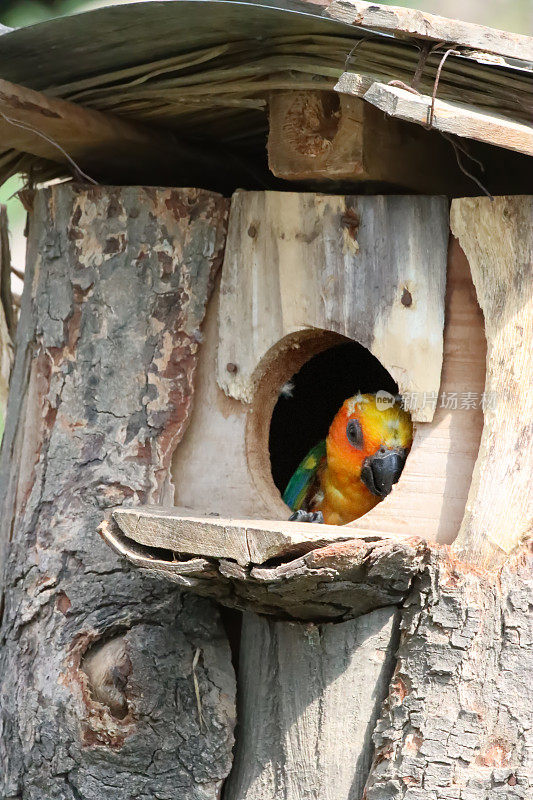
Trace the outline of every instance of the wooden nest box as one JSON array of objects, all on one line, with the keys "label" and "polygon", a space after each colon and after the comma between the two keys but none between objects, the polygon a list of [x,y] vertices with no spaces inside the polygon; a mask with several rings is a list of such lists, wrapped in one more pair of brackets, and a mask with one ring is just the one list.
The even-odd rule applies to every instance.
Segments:
[{"label": "wooden nest box", "polygon": [[[0,98],[0,178],[27,172],[34,184],[22,195],[29,215],[28,261],[2,454],[0,505],[6,567],[1,720],[24,750],[24,764],[49,764],[55,798],[95,800],[112,784],[124,794],[155,797],[220,798],[236,800],[482,800],[504,784],[504,800],[525,800],[533,786],[526,762],[533,698],[521,657],[527,643],[527,559],[531,540],[533,449],[533,203],[530,188],[533,130],[528,119],[533,57],[531,39],[393,7],[343,0],[328,5],[180,1],[121,5],[27,29],[2,32]],[[400,479],[389,496],[365,515],[345,526],[291,522],[281,495],[289,477],[349,395],[378,390],[402,396],[414,424],[414,440]],[[214,604],[246,612],[242,626],[238,710],[229,645]],[[21,777],[9,760],[4,796],[39,797],[45,778]],[[41,754],[39,726],[56,739],[53,760]],[[35,67],[48,51],[57,54],[42,71]],[[32,666],[38,648],[47,669]],[[229,630],[237,615],[222,611]]]},{"label": "wooden nest box", "polygon": [[[517,200],[453,200],[451,239],[447,198],[416,196],[345,196],[302,193],[236,192],[231,201],[224,261],[206,316],[195,383],[194,405],[189,426],[173,457],[174,508],[154,509],[122,508],[113,515],[125,535],[142,546],[173,550],[169,563],[152,565],[185,586],[191,578],[198,591],[227,600],[227,586],[237,581],[243,593],[230,594],[230,603],[286,617],[337,617],[368,610],[368,598],[352,598],[353,607],[343,606],[337,591],[335,609],[320,606],[316,587],[304,594],[314,600],[307,609],[286,575],[282,594],[262,608],[253,577],[257,571],[263,581],[280,581],[279,559],[305,561],[305,553],[334,542],[355,539],[366,543],[369,553],[381,539],[397,546],[417,540],[448,544],[465,553],[476,546],[486,550],[482,563],[490,566],[515,547],[518,520],[508,518],[487,546],[485,472],[496,468],[483,454],[490,451],[487,438],[501,439],[498,426],[508,427],[510,407],[502,414],[504,375],[490,366],[486,380],[487,346],[493,352],[471,277],[472,264],[479,255],[479,227],[475,220],[516,207]],[[329,413],[369,380],[365,370],[375,370],[370,353],[385,367],[410,407],[415,430],[413,446],[400,480],[391,495],[364,516],[345,527],[284,522],[290,513],[275,482],[288,463],[293,470],[316,437],[316,430],[305,426],[305,413],[320,421],[321,406]],[[492,266],[483,261],[483,287],[477,291],[493,292],[503,263],[497,255]],[[307,365],[305,397],[286,397],[283,388]],[[352,352],[347,342],[358,342],[361,352]],[[220,573],[213,582],[213,567],[218,561]],[[273,428],[277,410],[285,418]],[[332,545],[331,559],[339,557]]]}]

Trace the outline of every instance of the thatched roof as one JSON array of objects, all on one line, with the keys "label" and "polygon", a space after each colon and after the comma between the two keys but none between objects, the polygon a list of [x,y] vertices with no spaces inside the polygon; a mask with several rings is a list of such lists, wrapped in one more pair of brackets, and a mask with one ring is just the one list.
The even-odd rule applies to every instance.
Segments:
[{"label": "thatched roof", "polygon": [[[177,131],[180,137],[205,144],[206,149],[222,145],[246,155],[263,151],[268,122],[265,112],[269,92],[287,88],[333,88],[346,70],[372,81],[410,83],[419,63],[420,47],[429,39],[427,15],[418,16],[418,26],[375,14],[380,7],[351,0],[338,0],[327,9],[294,0],[276,0],[266,3],[208,0],[163,0],[106,7],[16,30],[3,29],[0,52],[0,78],[95,109]],[[453,21],[450,33],[454,40],[428,53],[418,87],[420,93],[431,95],[442,54],[453,43],[455,51],[448,56],[438,84],[438,99],[463,102],[486,114],[498,114],[520,124],[531,119],[533,96],[531,39]],[[57,166],[11,149],[0,155],[0,180],[31,167],[35,176],[57,174]],[[473,27],[481,34],[479,39],[470,39]],[[360,14],[365,7],[375,16]],[[435,27],[435,36],[440,36],[443,28]]]}]

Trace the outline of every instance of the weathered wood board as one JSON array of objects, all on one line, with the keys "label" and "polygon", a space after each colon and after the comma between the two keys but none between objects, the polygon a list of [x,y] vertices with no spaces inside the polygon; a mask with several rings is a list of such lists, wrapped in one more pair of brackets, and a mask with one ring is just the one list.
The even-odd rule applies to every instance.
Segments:
[{"label": "weathered wood board", "polygon": [[455,45],[477,51],[482,51],[516,59],[533,62],[533,40],[531,36],[496,29],[489,27],[432,14],[420,10],[359,0],[334,0],[324,11],[326,16],[360,27],[386,32],[400,38],[418,38],[446,45]]},{"label": "weathered wood board", "polygon": [[[478,450],[483,422],[481,403],[484,386],[486,349],[482,314],[477,304],[467,262],[453,238],[448,257],[443,369],[438,396],[431,398],[435,409],[432,423],[417,423],[414,444],[399,483],[388,498],[355,524],[356,531],[371,535],[413,535],[444,543],[453,542],[462,521],[472,473]],[[225,518],[284,520],[290,514],[271,478],[268,451],[269,412],[264,410],[262,400],[250,404],[239,402],[222,391],[216,382],[219,339],[217,320],[218,291],[216,288],[203,330],[203,341],[196,378],[197,402],[193,408],[190,424],[173,458],[173,478],[176,489],[174,503],[188,516],[200,516],[214,513]],[[272,409],[279,388],[313,353],[314,330],[301,331],[303,338],[293,341],[289,337],[286,351],[281,352],[285,373],[272,373],[278,384],[272,389]],[[263,270],[266,289],[256,287],[256,305],[267,294],[271,276],[267,267],[261,267],[261,259],[270,259],[271,251],[258,249],[255,253],[254,269]],[[296,315],[298,302],[293,300],[290,272],[281,286],[288,284],[288,311]],[[279,277],[276,290],[272,289],[272,304],[280,303]],[[237,310],[227,324],[228,334],[241,313]],[[334,338],[319,347],[338,344]],[[266,319],[268,335],[275,337]],[[230,380],[239,377],[225,371]],[[219,369],[224,366],[219,353]],[[198,540],[204,538],[199,527]]]},{"label": "weathered wood board", "polygon": [[[490,114],[460,102],[450,102],[436,99],[433,105],[433,115],[431,115],[432,97],[415,94],[399,87],[375,82],[363,95],[364,100],[392,117],[423,126],[431,125],[435,130],[483,142],[529,155],[533,155],[533,125],[512,120],[494,112]],[[344,73],[337,85],[340,91],[349,91],[349,81]]]},{"label": "weathered wood board", "polygon": [[[195,189],[147,189],[131,187],[81,187],[70,184],[43,189],[35,194],[30,227],[30,246],[0,472],[0,546],[5,553],[0,660],[0,796],[92,800],[183,796],[191,800],[217,800],[231,763],[235,719],[234,676],[228,642],[214,605],[129,568],[99,539],[95,529],[112,508],[143,502],[170,502],[170,457],[186,426],[191,407],[200,326],[224,244],[227,201],[219,195]],[[203,725],[198,716],[195,677],[202,700]]]},{"label": "weathered wood board", "polygon": [[[444,197],[349,197],[308,194],[239,191],[233,195],[221,287],[217,382],[229,396],[250,403],[264,358],[288,335],[313,328],[339,333],[361,343],[381,361],[398,383],[401,392],[431,393],[438,390],[442,363],[442,339],[448,230],[448,206]],[[434,411],[426,404],[413,412],[413,420],[430,421]],[[410,303],[401,302],[406,290],[410,296]],[[227,364],[234,364],[236,372],[228,372]]]},{"label": "weathered wood board", "polygon": [[434,397],[435,413],[432,423],[416,424],[413,445],[401,477],[391,494],[368,514],[351,524],[359,531],[414,535],[445,544],[453,542],[462,523],[470,485],[482,435],[486,361],[486,345],[483,316],[477,302],[468,263],[456,239],[451,238],[449,247],[443,368],[438,398]]},{"label": "weathered wood board", "polygon": [[358,800],[362,795],[372,756],[371,736],[393,671],[399,613],[395,607],[389,607],[341,624],[309,625],[270,621],[255,615],[245,614],[239,676],[239,715],[240,725],[234,764],[225,792],[228,800]]},{"label": "weathered wood board", "polygon": [[460,558],[489,568],[500,566],[517,547],[532,536],[533,526],[533,268],[533,197],[508,197],[459,199],[452,202],[451,226],[468,258],[479,303],[484,314],[487,343],[487,370],[486,391],[495,398],[495,404],[485,409],[483,434],[470,490],[466,513],[453,549]]},{"label": "weathered wood board", "polygon": [[126,536],[145,546],[170,549],[179,553],[235,560],[239,565],[262,564],[270,559],[282,556],[302,554],[314,548],[332,542],[353,538],[355,534],[345,527],[312,523],[296,523],[285,521],[274,522],[259,520],[227,519],[184,516],[177,507],[143,506],[138,508],[123,508],[113,511],[113,517]]}]

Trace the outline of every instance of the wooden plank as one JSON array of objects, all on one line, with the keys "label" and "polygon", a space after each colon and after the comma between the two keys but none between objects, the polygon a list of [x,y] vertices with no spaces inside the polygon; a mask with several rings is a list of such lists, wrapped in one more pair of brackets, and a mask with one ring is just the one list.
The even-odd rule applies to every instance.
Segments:
[{"label": "wooden plank", "polygon": [[186,554],[233,559],[240,565],[261,564],[275,557],[301,554],[328,543],[355,538],[353,531],[337,526],[308,523],[297,523],[285,521],[247,520],[184,516],[182,510],[171,507],[149,507],[121,508],[113,511],[113,517],[125,535],[142,545],[163,548]]},{"label": "wooden plank", "polygon": [[[299,90],[271,92],[269,103],[269,127],[268,148],[269,166],[274,175],[287,180],[312,181],[327,184],[333,182],[355,183],[372,181],[379,185],[384,184],[424,193],[453,193],[464,180],[457,169],[452,149],[437,135],[410,126],[404,122],[385,115],[358,97],[351,96],[353,91],[339,94],[329,91]],[[361,87],[370,88],[373,80],[367,76],[359,76]]]},{"label": "wooden plank", "polygon": [[[339,333],[363,344],[381,361],[398,383],[401,392],[431,393],[438,390],[442,363],[442,341],[448,225],[448,202],[443,197],[346,197],[298,193],[236,192],[233,197],[222,276],[217,380],[228,396],[251,402],[263,359],[290,334],[318,329]],[[430,421],[434,411],[424,402],[412,412],[415,421]],[[401,300],[405,289],[410,292],[412,303],[406,307]],[[228,363],[236,366],[236,372],[227,372]]]},{"label": "wooden plank", "polygon": [[[468,264],[456,240],[452,239],[448,257],[443,359],[438,398],[434,396],[435,413],[432,422],[416,424],[413,446],[399,482],[387,498],[355,523],[356,530],[371,535],[395,534],[412,535],[448,544],[454,540],[462,522],[474,465],[477,457],[483,424],[482,400],[485,381],[486,345],[483,317],[476,300]],[[226,395],[217,384],[217,351],[219,347],[217,316],[220,294],[216,286],[203,331],[203,342],[195,381],[197,401],[192,411],[191,422],[173,457],[173,478],[176,489],[174,504],[197,516],[216,513],[225,518],[252,519],[286,519],[290,513],[272,479],[269,455],[269,432],[270,414],[278,395],[279,387],[311,357],[325,348],[339,344],[339,337],[321,339],[314,330],[303,331],[297,340],[284,338],[287,349],[279,348],[278,366],[268,373],[265,382],[270,381],[270,394],[266,395],[261,381],[251,406]],[[280,292],[267,283],[266,278],[256,285],[265,302],[274,307]],[[273,267],[272,250],[253,250],[254,270],[258,270],[264,256]],[[282,301],[284,308],[291,300],[290,296]],[[237,379],[239,372],[228,376]]]},{"label": "wooden plank", "polygon": [[387,607],[350,621],[337,624],[308,625],[271,621],[249,613],[244,616],[241,646],[238,693],[240,698],[238,716],[240,725],[237,737],[234,765],[225,790],[226,800],[336,800],[361,797],[369,770],[373,750],[371,737],[394,667],[394,654],[398,635],[399,613],[394,607]]},{"label": "wooden plank", "polygon": [[[432,127],[437,130],[523,153],[527,155],[533,155],[533,125],[517,122],[498,114],[483,112],[459,102],[451,102],[435,99]],[[364,99],[390,116],[409,122],[424,126],[428,125],[432,101],[431,97],[413,93],[399,87],[375,82],[364,94]],[[347,89],[348,82],[344,81],[342,85]]]},{"label": "wooden plank", "polygon": [[419,423],[415,428],[413,445],[400,479],[390,495],[366,515],[350,524],[359,532],[393,533],[418,536],[444,544],[451,544],[457,535],[462,523],[483,429],[483,397],[486,367],[486,343],[483,316],[477,302],[468,264],[456,239],[451,239],[448,258],[443,367],[438,396],[434,398],[435,412],[432,423]]},{"label": "wooden plank", "polygon": [[420,10],[367,2],[360,0],[335,0],[323,11],[326,16],[360,27],[386,32],[398,37],[419,38],[435,42],[464,47],[522,60],[533,61],[533,38],[529,36],[435,15]]},{"label": "wooden plank", "polygon": [[129,184],[144,179],[148,186],[166,178],[166,184],[180,170],[181,186],[195,177],[201,182],[200,176],[207,167],[213,170],[212,185],[218,185],[227,173],[222,159],[181,142],[174,133],[127,120],[110,113],[93,110],[65,100],[49,97],[40,92],[0,79],[0,138],[3,149],[11,148],[68,166],[72,171],[74,164],[83,170],[92,170],[97,177],[128,179]]},{"label": "wooden plank", "polygon": [[533,495],[531,491],[533,468],[533,297],[533,197],[459,198],[452,203],[451,228],[468,258],[479,303],[484,314],[487,343],[487,367],[486,390],[496,403],[485,409],[483,435],[470,490],[465,517],[453,548],[460,558],[485,567],[498,567],[531,533],[533,522]]}]

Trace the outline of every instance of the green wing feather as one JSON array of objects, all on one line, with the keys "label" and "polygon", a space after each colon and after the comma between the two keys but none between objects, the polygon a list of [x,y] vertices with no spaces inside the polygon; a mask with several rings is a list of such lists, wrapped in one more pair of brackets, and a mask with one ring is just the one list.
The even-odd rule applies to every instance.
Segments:
[{"label": "green wing feather", "polygon": [[324,463],[326,458],[326,441],[323,440],[313,447],[301,462],[291,478],[287,486],[283,495],[283,500],[289,507],[293,511],[299,510],[306,499],[310,490],[313,486],[319,469]]}]

